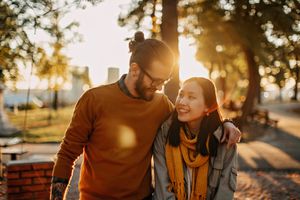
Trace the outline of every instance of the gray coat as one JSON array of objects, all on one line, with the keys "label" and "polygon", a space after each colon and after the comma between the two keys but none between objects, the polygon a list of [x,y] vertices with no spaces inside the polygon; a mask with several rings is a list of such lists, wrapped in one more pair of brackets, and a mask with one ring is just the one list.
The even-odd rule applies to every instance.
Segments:
[{"label": "gray coat", "polygon": [[[216,157],[211,157],[209,165],[208,178],[207,199],[223,200],[232,199],[236,189],[237,169],[237,146],[227,149],[226,144],[223,143],[218,146],[217,155]],[[170,117],[166,122],[165,121],[159,130],[154,143],[154,161],[155,181],[155,185],[154,200],[175,200],[175,194],[167,191],[167,187],[170,182],[167,170],[166,162],[165,157],[165,146],[167,138],[167,134],[171,123]],[[222,129],[220,126],[214,133],[215,137],[220,141],[222,134]],[[185,180],[187,180],[187,173],[186,166],[184,166],[185,175]]]}]

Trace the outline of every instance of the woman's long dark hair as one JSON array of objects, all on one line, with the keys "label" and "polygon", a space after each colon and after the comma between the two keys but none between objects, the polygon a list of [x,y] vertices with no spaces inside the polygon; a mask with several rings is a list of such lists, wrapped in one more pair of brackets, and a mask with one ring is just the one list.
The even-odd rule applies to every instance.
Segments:
[{"label": "woman's long dark hair", "polygon": [[[185,81],[184,83],[192,82],[196,82],[202,89],[203,94],[205,103],[209,110],[207,114],[203,116],[200,126],[200,131],[198,135],[196,146],[196,152],[201,154],[203,156],[209,155],[215,157],[217,153],[217,148],[219,144],[218,140],[213,136],[214,131],[216,131],[219,126],[222,125],[222,119],[219,110],[216,95],[216,91],[214,83],[208,79],[200,77],[194,77]],[[184,128],[184,123],[178,120],[178,114],[176,110],[172,113],[172,122],[168,132],[168,141],[171,146],[178,147],[180,143],[180,128]],[[210,135],[209,146],[208,150],[206,144],[208,137]]]}]

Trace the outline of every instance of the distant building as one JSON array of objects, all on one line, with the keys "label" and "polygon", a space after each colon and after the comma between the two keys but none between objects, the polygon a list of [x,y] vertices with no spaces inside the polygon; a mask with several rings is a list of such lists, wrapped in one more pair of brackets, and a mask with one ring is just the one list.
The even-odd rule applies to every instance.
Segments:
[{"label": "distant building", "polygon": [[62,104],[66,104],[75,103],[83,93],[83,92],[91,87],[91,85],[89,77],[89,69],[86,65],[86,67],[82,67],[74,66],[70,68],[71,70],[71,90],[61,90],[58,94],[62,97],[58,101]]},{"label": "distant building", "polygon": [[[72,66],[70,69],[70,89],[61,89],[58,94],[59,105],[67,105],[76,103],[79,98],[83,93],[83,92],[91,87],[89,76],[89,67],[85,67]],[[7,90],[4,91],[4,103],[6,107],[12,107],[20,105],[25,105],[27,100],[27,90],[21,89],[15,91]],[[53,91],[46,90],[42,89],[31,89],[30,92],[29,103],[34,104],[39,107],[46,105],[49,105],[53,98]]]},{"label": "distant building", "polygon": [[119,79],[119,68],[114,67],[110,67],[108,68],[108,72],[107,83],[109,84],[115,82]]}]

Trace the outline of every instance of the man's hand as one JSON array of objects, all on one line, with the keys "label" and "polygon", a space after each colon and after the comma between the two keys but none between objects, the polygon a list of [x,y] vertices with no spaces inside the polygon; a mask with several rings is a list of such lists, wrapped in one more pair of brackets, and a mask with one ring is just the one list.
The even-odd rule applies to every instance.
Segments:
[{"label": "man's hand", "polygon": [[65,192],[68,185],[68,179],[64,179],[56,177],[53,177],[51,186],[50,199],[51,200],[63,200],[64,198]]},{"label": "man's hand", "polygon": [[226,141],[227,143],[227,148],[229,148],[239,142],[241,138],[241,134],[240,130],[232,123],[230,122],[226,122],[223,124],[224,128],[224,133],[222,137],[221,142],[222,143]]},{"label": "man's hand", "polygon": [[51,195],[50,199],[53,200],[63,200],[65,192],[67,185],[68,184],[58,183],[52,183],[51,188]]}]

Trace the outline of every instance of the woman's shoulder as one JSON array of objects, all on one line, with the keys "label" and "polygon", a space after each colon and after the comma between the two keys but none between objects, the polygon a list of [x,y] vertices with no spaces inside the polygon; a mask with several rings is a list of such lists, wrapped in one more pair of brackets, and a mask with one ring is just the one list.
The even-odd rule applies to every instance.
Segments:
[{"label": "woman's shoulder", "polygon": [[171,113],[169,117],[162,123],[161,128],[169,129],[170,125],[171,127],[172,121],[172,117],[173,113]]},{"label": "woman's shoulder", "polygon": [[216,139],[217,139],[219,143],[218,148],[218,153],[220,152],[226,154],[224,153],[233,152],[237,151],[237,144],[234,145],[229,148],[227,148],[227,141],[226,141],[222,143],[221,144],[221,139],[223,135],[223,130],[221,125],[213,134]]},{"label": "woman's shoulder", "polygon": [[225,154],[232,154],[236,152],[237,152],[237,144],[235,144],[229,147],[227,147],[227,142],[222,142],[224,143],[220,143],[218,147],[218,151],[220,151],[224,153]]},{"label": "woman's shoulder", "polygon": [[228,162],[232,162],[230,161],[237,157],[237,144],[235,144],[228,148],[227,146],[227,142],[222,142],[224,143],[219,143],[217,152],[217,156],[220,158],[217,160],[223,160],[221,161],[226,163]]},{"label": "woman's shoulder", "polygon": [[172,121],[172,113],[161,125],[158,132],[157,137],[161,137],[165,139],[167,137],[169,129],[171,125]]}]

